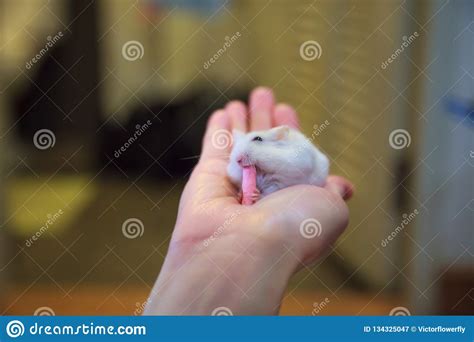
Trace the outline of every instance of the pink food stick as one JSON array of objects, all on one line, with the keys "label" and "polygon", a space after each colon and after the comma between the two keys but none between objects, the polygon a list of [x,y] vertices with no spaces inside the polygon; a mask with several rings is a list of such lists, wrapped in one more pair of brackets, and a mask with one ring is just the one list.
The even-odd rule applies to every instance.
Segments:
[{"label": "pink food stick", "polygon": [[252,195],[256,192],[256,170],[255,166],[247,166],[243,168],[242,181],[242,205],[253,205]]}]

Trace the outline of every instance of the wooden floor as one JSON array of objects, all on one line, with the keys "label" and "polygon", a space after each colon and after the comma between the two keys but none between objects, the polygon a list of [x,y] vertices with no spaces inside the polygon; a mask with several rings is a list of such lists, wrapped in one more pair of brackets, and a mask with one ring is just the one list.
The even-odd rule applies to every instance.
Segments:
[{"label": "wooden floor", "polygon": [[[168,182],[145,182],[140,185],[140,190],[130,186],[128,181],[102,179],[86,187],[87,191],[78,190],[84,187],[84,179],[66,175],[47,182],[49,187],[43,187],[41,181],[21,178],[11,184],[9,192],[10,232],[6,237],[6,264],[2,264],[5,282],[0,285],[0,313],[11,315],[32,315],[38,308],[45,307],[52,309],[56,315],[128,315],[139,314],[163,262],[175,221],[179,198],[184,182],[178,185]],[[364,294],[350,292],[355,287],[342,273],[335,270],[335,266],[326,260],[307,270],[303,270],[292,279],[281,309],[282,315],[387,315],[393,307],[405,305],[402,300],[385,297],[389,291],[373,286],[374,293]],[[25,240],[31,237],[43,223],[42,218],[62,207],[64,202],[70,204],[63,216],[36,242],[25,248]],[[125,219],[138,216],[145,226],[145,238],[131,240],[124,237],[121,227]],[[158,199],[166,197],[157,208],[148,198]],[[323,291],[328,288],[337,288],[337,297],[331,293]],[[351,272],[351,279],[360,269]],[[141,189],[147,189],[146,199]]]},{"label": "wooden floor", "polygon": [[[36,286],[32,289],[11,289],[3,299],[0,307],[4,315],[32,315],[38,308],[45,307],[52,309],[56,315],[132,315],[141,313],[141,308],[147,297],[148,293],[145,289],[137,287],[124,287],[111,294],[113,287],[103,286],[88,286],[82,285],[65,296],[63,292],[57,291],[51,288],[40,288]],[[337,299],[329,293],[310,291],[296,291],[285,297],[281,310],[281,315],[387,315],[393,307],[402,305],[399,299],[379,297],[374,294],[365,295],[340,292]]]}]

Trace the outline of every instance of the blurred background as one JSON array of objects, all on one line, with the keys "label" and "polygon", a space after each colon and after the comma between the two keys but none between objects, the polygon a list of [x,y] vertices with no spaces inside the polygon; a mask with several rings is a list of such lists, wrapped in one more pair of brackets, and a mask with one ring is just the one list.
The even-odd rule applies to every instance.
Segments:
[{"label": "blurred background", "polygon": [[[174,224],[179,196],[198,155],[205,124],[210,113],[232,99],[246,100],[250,90],[259,84],[274,88],[279,101],[294,105],[301,117],[303,131],[330,156],[332,172],[347,177],[356,185],[356,195],[350,202],[351,224],[328,255],[293,278],[282,305],[282,315],[474,314],[473,212],[474,2],[467,0],[385,1],[193,0],[0,0],[0,312],[5,315],[141,314],[145,300],[159,272]],[[123,228],[131,223],[138,229],[132,235]]]}]

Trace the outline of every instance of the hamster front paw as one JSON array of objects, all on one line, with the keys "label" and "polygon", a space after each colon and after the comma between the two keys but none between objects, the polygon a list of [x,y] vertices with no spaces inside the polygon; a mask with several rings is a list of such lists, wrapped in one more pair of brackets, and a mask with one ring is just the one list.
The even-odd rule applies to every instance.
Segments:
[{"label": "hamster front paw", "polygon": [[261,193],[259,189],[257,188],[255,188],[255,189],[252,193],[250,197],[252,199],[253,203],[254,203],[260,199]]},{"label": "hamster front paw", "polygon": [[[252,204],[259,200],[261,197],[261,193],[259,189],[258,188],[254,188],[256,189],[250,194],[250,198],[252,202]],[[239,203],[242,203],[243,197],[243,193],[241,189],[240,189],[237,196],[237,199]]]}]

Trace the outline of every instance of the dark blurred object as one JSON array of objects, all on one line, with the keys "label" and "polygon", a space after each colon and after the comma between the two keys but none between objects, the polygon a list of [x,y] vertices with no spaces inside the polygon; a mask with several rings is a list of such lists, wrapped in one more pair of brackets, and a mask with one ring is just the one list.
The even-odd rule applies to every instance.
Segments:
[{"label": "dark blurred object", "polygon": [[[210,91],[203,90],[188,97],[179,99],[172,103],[158,103],[136,108],[131,114],[127,123],[122,127],[112,122],[105,125],[101,130],[101,168],[106,164],[110,172],[120,174],[121,170],[127,174],[132,173],[138,175],[145,173],[149,176],[166,179],[185,176],[191,171],[198,159],[201,149],[201,143],[207,120],[213,111],[224,106],[229,98],[245,99],[248,92],[222,94]],[[147,130],[122,153],[119,152],[121,147],[125,145],[138,129],[149,120],[152,124]]]},{"label": "dark blurred object", "polygon": [[465,122],[467,125],[472,126],[474,125],[474,99],[464,99],[453,96],[448,96],[445,100],[446,109],[449,113],[453,114],[454,117],[462,122]]},{"label": "dark blurred object", "polygon": [[472,267],[465,266],[467,268],[458,268],[449,270],[441,276],[440,297],[440,305],[438,314],[447,315],[474,315],[474,271]]},{"label": "dark blurred object", "polygon": [[[224,93],[203,88],[185,98],[179,98],[172,103],[148,103],[144,106],[136,108],[127,116],[128,120],[123,124],[116,124],[116,120],[109,120],[109,113],[102,113],[99,105],[100,85],[98,66],[97,17],[97,4],[90,4],[86,1],[70,1],[67,6],[70,10],[70,23],[63,31],[64,36],[26,73],[29,80],[23,90],[14,98],[14,122],[18,122],[19,137],[25,147],[33,150],[29,159],[34,169],[50,169],[67,168],[60,156],[66,158],[72,155],[81,162],[74,162],[74,170],[81,168],[91,171],[100,170],[106,165],[109,172],[116,175],[124,173],[151,176],[155,178],[168,179],[188,174],[198,159],[207,118],[216,109],[224,106],[229,99],[245,99],[248,92],[237,92],[233,89]],[[49,129],[55,134],[56,142],[55,151],[43,151],[39,155],[31,143],[33,135],[40,129]],[[116,153],[133,135],[137,128],[149,120],[153,123],[139,138],[117,157]]]},{"label": "dark blurred object", "polygon": [[[82,167],[87,168],[96,163],[91,152],[95,150],[96,134],[96,128],[100,116],[99,93],[97,25],[97,4],[86,0],[67,1],[67,7],[69,11],[69,20],[65,22],[66,26],[61,29],[62,37],[44,56],[25,73],[28,79],[22,92],[17,95],[13,102],[14,116],[12,121],[17,122],[20,139],[33,148],[31,140],[35,132],[41,129],[48,129],[55,133],[57,142],[56,149],[60,149],[62,155],[70,156],[79,150],[82,158]],[[63,159],[51,158],[45,162],[45,153],[38,161],[40,167],[47,167],[55,169],[63,163]]]}]

